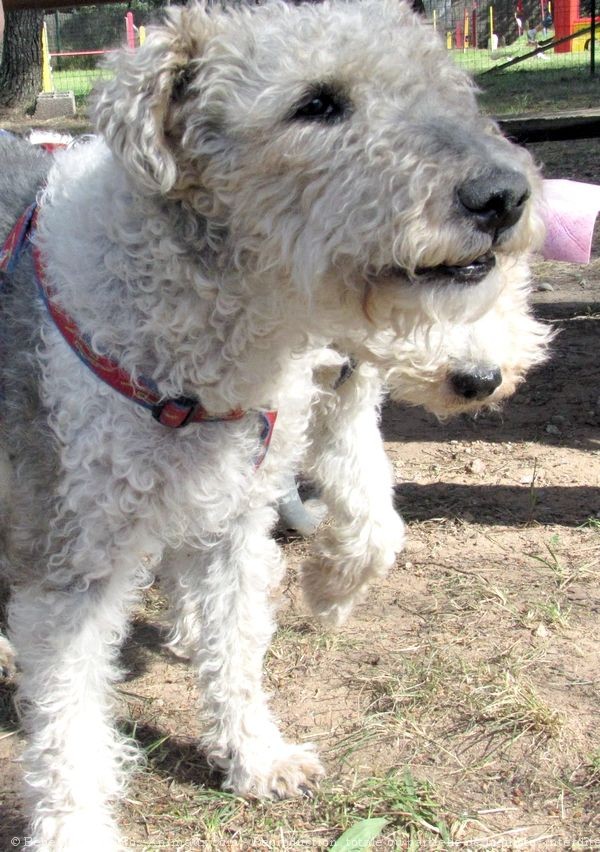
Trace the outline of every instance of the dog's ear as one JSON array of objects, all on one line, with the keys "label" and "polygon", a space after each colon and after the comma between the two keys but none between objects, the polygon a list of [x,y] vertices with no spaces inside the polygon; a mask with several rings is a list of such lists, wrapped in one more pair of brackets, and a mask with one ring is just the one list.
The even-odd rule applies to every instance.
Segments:
[{"label": "dog's ear", "polygon": [[93,110],[98,132],[102,134],[111,150],[134,178],[138,186],[151,193],[165,193],[172,189],[177,180],[177,165],[174,147],[167,133],[170,113],[189,77],[194,60],[202,55],[204,45],[215,28],[215,18],[199,4],[189,7],[174,7],[167,11],[164,24],[151,31],[143,46],[136,50],[121,50],[108,64],[115,76],[99,92]]}]

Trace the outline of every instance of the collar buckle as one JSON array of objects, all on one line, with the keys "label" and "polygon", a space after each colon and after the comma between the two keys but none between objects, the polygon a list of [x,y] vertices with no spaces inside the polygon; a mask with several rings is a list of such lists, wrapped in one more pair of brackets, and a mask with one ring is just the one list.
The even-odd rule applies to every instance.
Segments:
[{"label": "collar buckle", "polygon": [[168,399],[153,405],[151,410],[153,418],[163,425],[172,428],[183,428],[194,418],[196,414],[203,411],[202,407],[197,399],[190,397],[181,396],[176,398]]}]

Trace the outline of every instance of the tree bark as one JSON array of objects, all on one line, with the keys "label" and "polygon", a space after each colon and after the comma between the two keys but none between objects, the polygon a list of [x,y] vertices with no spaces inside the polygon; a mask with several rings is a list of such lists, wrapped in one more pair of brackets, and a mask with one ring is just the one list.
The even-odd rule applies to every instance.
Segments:
[{"label": "tree bark", "polygon": [[26,9],[40,9],[51,10],[64,7],[77,8],[87,5],[96,5],[115,2],[115,0],[4,0],[4,8],[6,12],[15,10]]},{"label": "tree bark", "polygon": [[33,103],[41,90],[41,69],[42,65],[41,32],[44,14],[41,9],[6,12],[4,40],[0,70],[0,106],[6,107],[25,106]]}]

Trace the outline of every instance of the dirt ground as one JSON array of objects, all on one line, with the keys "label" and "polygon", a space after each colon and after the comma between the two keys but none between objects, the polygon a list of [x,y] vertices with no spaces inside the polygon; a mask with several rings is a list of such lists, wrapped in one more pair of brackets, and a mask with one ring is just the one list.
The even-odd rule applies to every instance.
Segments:
[{"label": "dirt ground", "polygon": [[[538,262],[535,267],[536,311],[559,331],[549,363],[537,370],[501,412],[442,424],[421,410],[387,406],[382,428],[396,475],[397,508],[408,522],[408,546],[387,579],[377,584],[347,626],[327,633],[308,617],[294,575],[309,545],[301,540],[283,543],[290,564],[276,636],[266,664],[266,681],[287,737],[318,743],[329,776],[313,800],[271,803],[246,802],[221,792],[193,745],[197,730],[193,673],[162,648],[164,613],[159,589],[150,590],[123,655],[127,678],[118,686],[121,727],[137,739],[147,757],[146,767],[138,772],[118,813],[132,850],[325,849],[351,824],[371,815],[387,818],[376,849],[600,849],[600,259],[587,266]],[[7,687],[0,694],[0,850],[25,846],[25,831],[16,797],[20,735]],[[532,146],[547,175],[600,182],[600,147],[596,140]],[[595,237],[594,256],[600,258],[600,226]]]}]

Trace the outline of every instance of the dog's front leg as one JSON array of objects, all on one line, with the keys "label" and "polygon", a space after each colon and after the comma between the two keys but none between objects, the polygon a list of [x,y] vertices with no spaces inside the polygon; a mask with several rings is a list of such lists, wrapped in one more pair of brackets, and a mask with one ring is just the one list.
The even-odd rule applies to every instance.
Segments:
[{"label": "dog's front leg", "polygon": [[281,798],[304,794],[323,774],[323,769],[311,744],[295,745],[285,741],[271,715],[261,683],[263,660],[274,629],[273,612],[269,597],[282,572],[281,554],[267,533],[274,521],[274,511],[264,507],[232,520],[228,532],[192,552],[188,548],[174,554],[168,559],[169,591],[178,597],[172,602],[177,618],[174,630],[174,641],[181,644],[198,671],[204,724],[201,746],[211,763],[224,772],[224,787],[242,795],[271,798]]},{"label": "dog's front leg", "polygon": [[349,379],[330,395],[326,395],[315,410],[312,431],[312,449],[307,472],[319,487],[332,519],[331,524],[321,527],[314,542],[312,554],[303,566],[302,581],[306,598],[313,612],[325,623],[339,625],[345,621],[373,578],[384,575],[394,563],[396,554],[403,547],[405,526],[393,506],[393,480],[391,466],[386,456],[378,424],[381,383],[375,368],[365,364],[358,367]]},{"label": "dog's front leg", "polygon": [[28,742],[23,758],[25,768],[26,794],[31,813],[31,847],[44,852],[112,852],[123,849],[108,802],[122,795],[127,770],[135,755],[135,749],[113,729],[110,719],[111,703],[110,686],[116,675],[115,657],[126,629],[128,611],[132,601],[136,570],[125,562],[120,564],[118,573],[90,580],[83,575],[75,576],[67,583],[48,580],[15,591],[9,610],[9,622],[21,670],[20,684],[17,697]]}]

